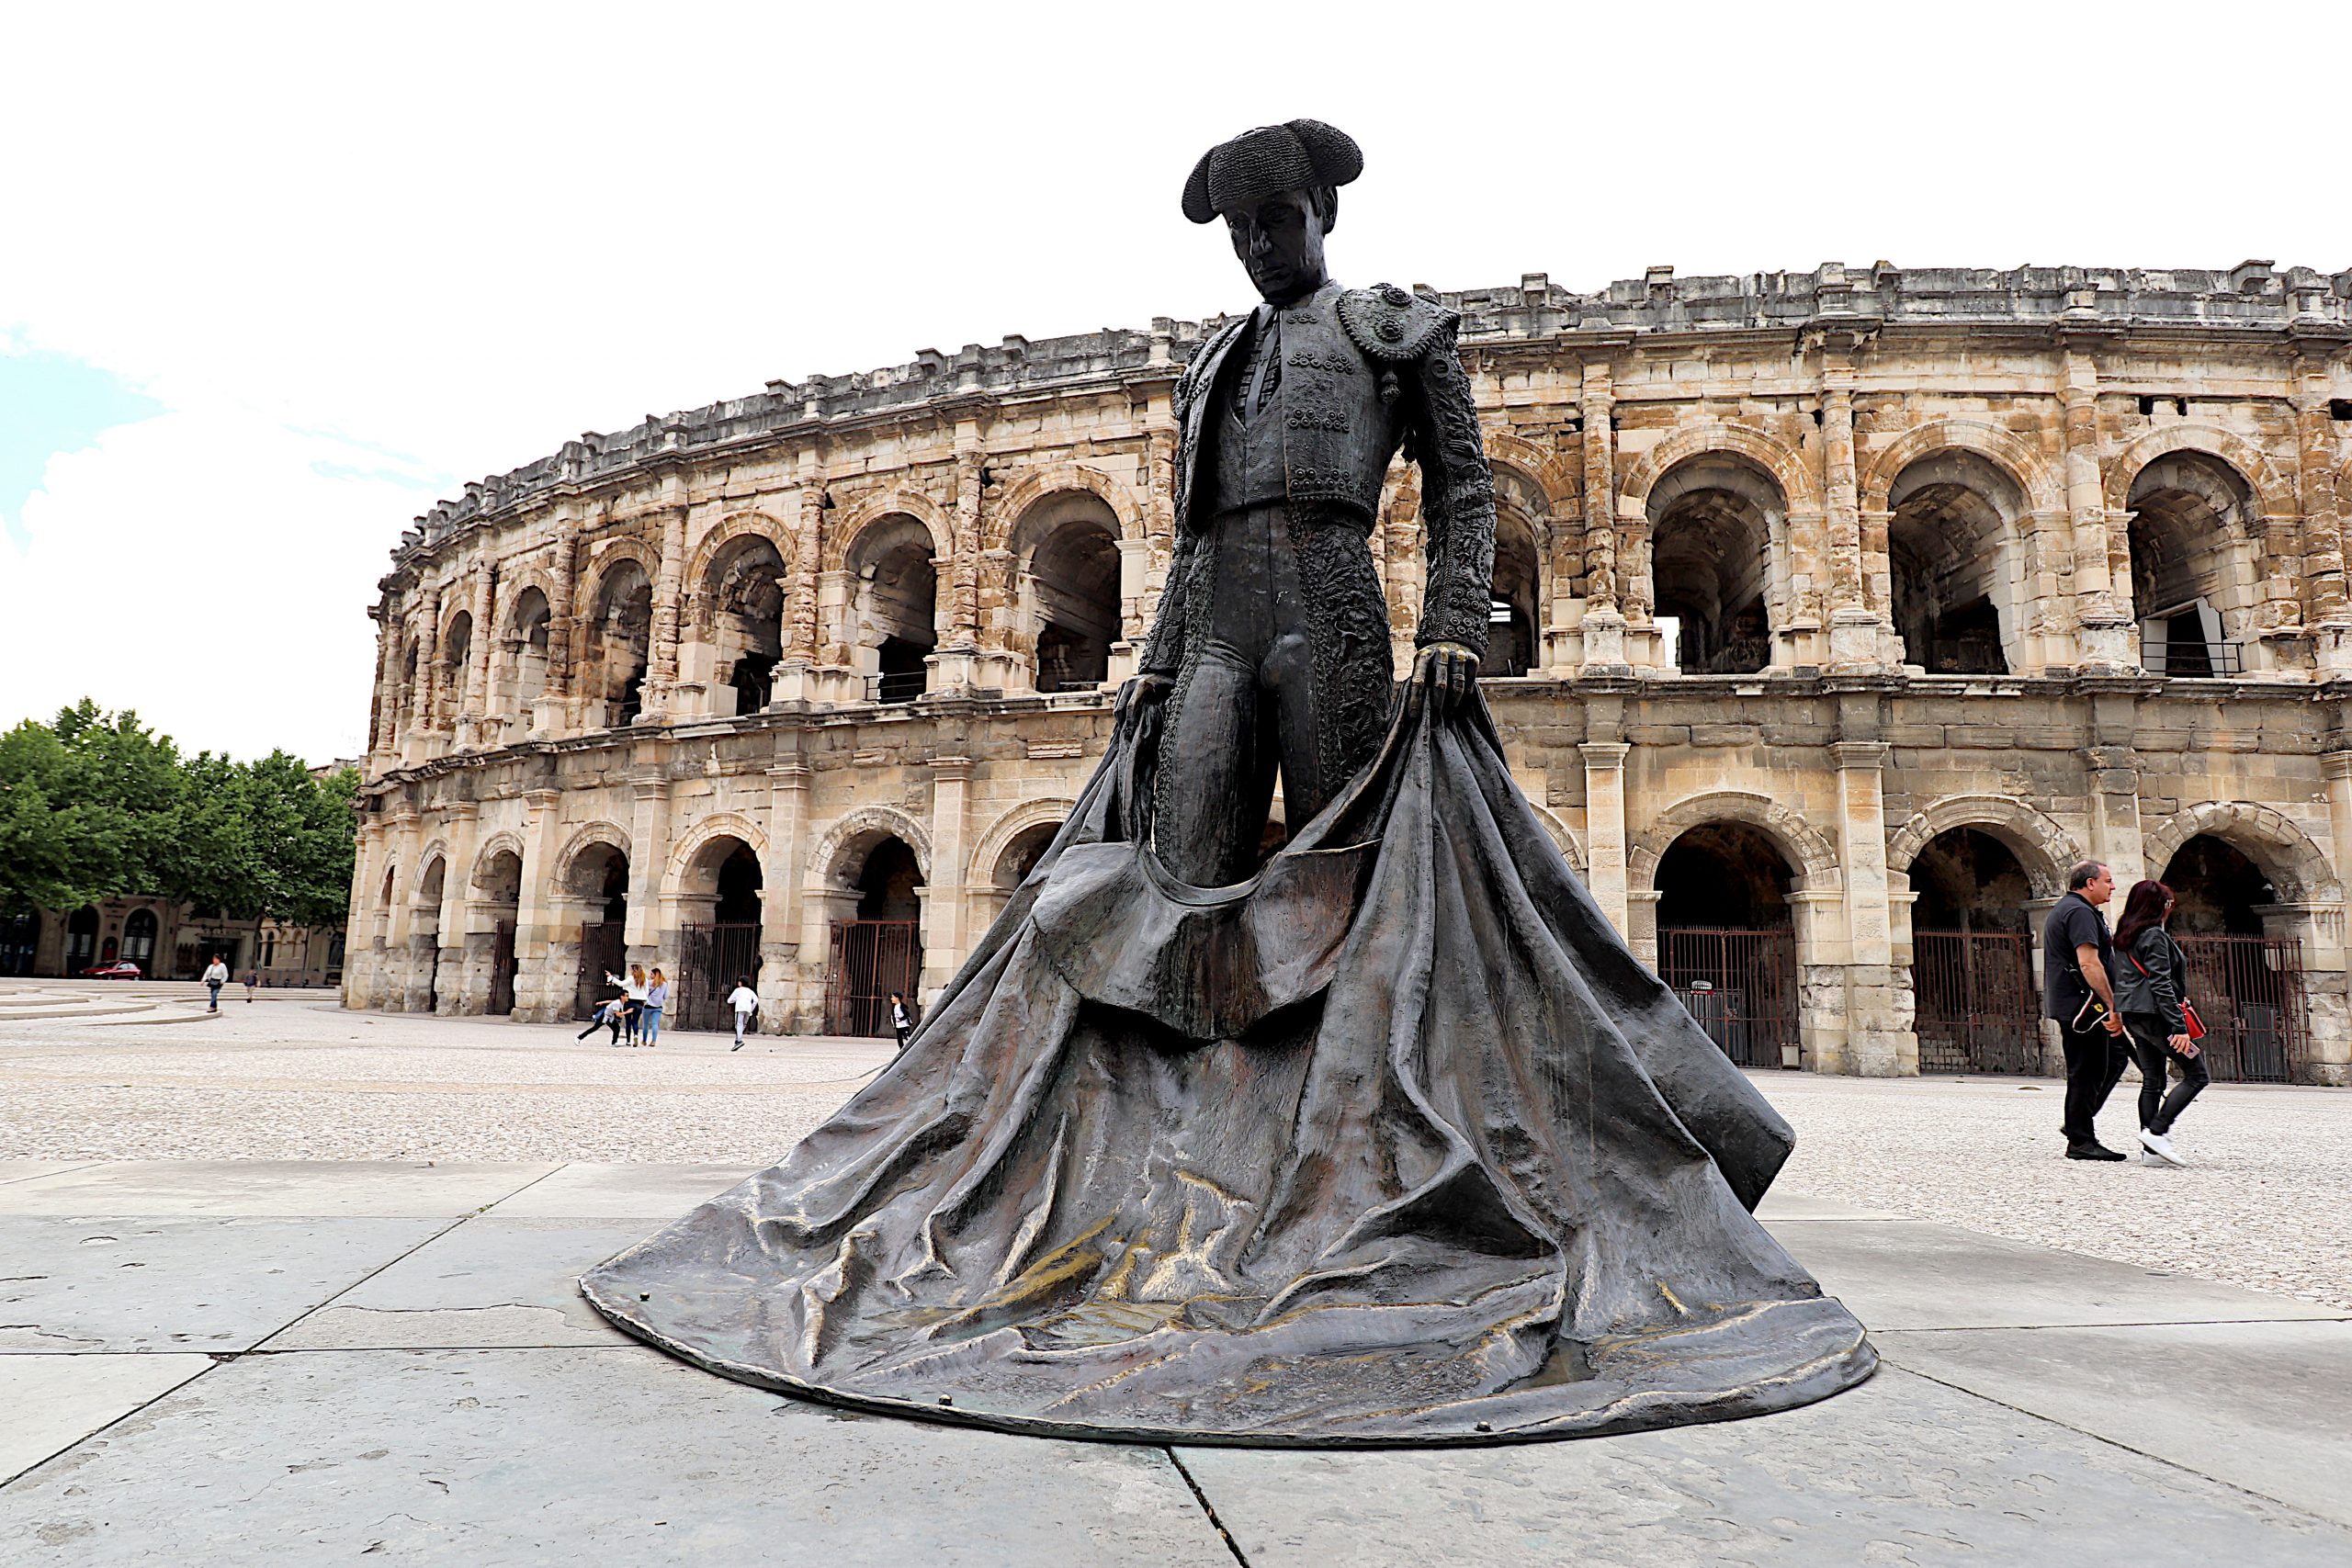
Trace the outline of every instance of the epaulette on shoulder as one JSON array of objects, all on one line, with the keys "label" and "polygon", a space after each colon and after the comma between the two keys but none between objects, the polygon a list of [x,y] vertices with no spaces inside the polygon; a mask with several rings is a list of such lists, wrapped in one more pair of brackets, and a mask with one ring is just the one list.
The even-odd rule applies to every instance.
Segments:
[{"label": "epaulette on shoulder", "polygon": [[1202,340],[1189,358],[1179,377],[1176,394],[1180,400],[1189,400],[1199,389],[1200,381],[1220,342],[1238,333],[1251,318],[1245,312],[1222,324]]},{"label": "epaulette on shoulder", "polygon": [[1384,284],[1366,289],[1344,290],[1339,304],[1340,317],[1354,343],[1376,361],[1401,363],[1417,360],[1442,333],[1460,321],[1457,313],[1434,301],[1393,285]]}]

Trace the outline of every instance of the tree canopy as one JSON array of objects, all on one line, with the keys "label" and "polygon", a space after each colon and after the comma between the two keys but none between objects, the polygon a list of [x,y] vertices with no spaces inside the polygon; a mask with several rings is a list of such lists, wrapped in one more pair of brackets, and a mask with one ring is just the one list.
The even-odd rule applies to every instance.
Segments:
[{"label": "tree canopy", "polygon": [[28,719],[0,736],[0,911],[31,907],[71,908],[114,896],[157,895],[240,919],[271,917],[300,924],[326,924],[345,917],[353,871],[357,775],[348,769],[317,779],[301,761],[280,750],[249,762],[206,751],[184,756],[172,739],[141,725],[134,712],[106,713],[87,697],[45,724]]}]

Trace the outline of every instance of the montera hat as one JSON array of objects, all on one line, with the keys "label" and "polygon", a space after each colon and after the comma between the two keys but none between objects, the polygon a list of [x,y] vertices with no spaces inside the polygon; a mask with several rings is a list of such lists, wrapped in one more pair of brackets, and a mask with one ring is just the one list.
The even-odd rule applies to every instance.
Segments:
[{"label": "montera hat", "polygon": [[1194,223],[1206,223],[1218,215],[1235,211],[1282,191],[1350,183],[1360,175],[1363,163],[1357,142],[1338,129],[1313,119],[1295,119],[1283,124],[1254,129],[1210,149],[1195,164],[1186,183],[1182,201],[1184,215]]}]

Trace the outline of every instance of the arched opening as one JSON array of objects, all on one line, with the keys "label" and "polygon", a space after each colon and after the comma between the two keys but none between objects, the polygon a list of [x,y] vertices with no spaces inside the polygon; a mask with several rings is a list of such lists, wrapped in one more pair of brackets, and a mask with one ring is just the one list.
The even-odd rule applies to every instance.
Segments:
[{"label": "arched opening", "polygon": [[513,850],[500,849],[481,864],[475,877],[475,889],[488,930],[469,932],[467,943],[488,942],[488,992],[484,1004],[486,1013],[495,1016],[510,1016],[514,1009],[517,965],[516,937],[522,874],[521,856]]},{"label": "arched opening", "polygon": [[532,705],[543,694],[547,682],[552,611],[545,592],[535,585],[526,587],[515,600],[509,617],[505,647],[506,674],[499,705],[501,711],[514,715],[527,727]]},{"label": "arched opening", "polygon": [[626,852],[607,843],[592,843],[577,853],[566,880],[566,891],[582,907],[574,1010],[582,1018],[589,1017],[610,992],[604,976],[625,972],[627,956],[626,933],[628,905],[629,862]]},{"label": "arched opening", "polygon": [[1792,911],[1792,870],[1772,840],[1755,827],[1735,821],[1695,826],[1679,835],[1659,859],[1656,875],[1661,977],[1674,989],[1694,1019],[1734,1061],[1748,1067],[1795,1066],[1799,1039],[1798,990]]},{"label": "arched opening", "polygon": [[120,955],[124,960],[137,964],[142,976],[152,976],[153,973],[153,954],[159,932],[159,922],[152,910],[141,908],[132,912],[125,920]]},{"label": "arched opening", "polygon": [[2003,634],[2016,621],[2009,591],[2007,539],[2027,508],[2024,493],[2007,474],[1977,453],[1948,450],[1917,459],[1904,469],[1889,491],[1888,544],[1894,619],[1904,644],[1905,661],[1932,673],[2003,674],[2010,668]]},{"label": "arched opening", "polygon": [[1117,546],[1117,523],[1105,503],[1090,492],[1069,492],[1048,497],[1024,517],[1015,536],[1023,541],[1021,597],[1024,632],[1035,638],[1035,688],[1041,693],[1092,690],[1107,680],[1112,645],[1121,639],[1121,557]]},{"label": "arched opening", "polygon": [[1024,829],[1009,842],[999,856],[991,877],[994,886],[1007,893],[1016,889],[1034,869],[1060,829],[1061,823],[1044,822]]},{"label": "arched opening", "polygon": [[445,719],[454,720],[462,708],[465,696],[472,636],[472,618],[469,612],[461,609],[449,622],[441,642],[439,653],[439,682],[443,694],[440,711]]},{"label": "arched opening", "polygon": [[38,910],[26,909],[0,916],[0,976],[26,976],[32,975],[37,958],[41,930],[41,918]]},{"label": "arched opening", "polygon": [[94,907],[85,906],[73,914],[67,921],[63,964],[66,976],[76,976],[96,963],[100,919],[99,911]]},{"label": "arched opening", "polygon": [[922,972],[922,874],[919,859],[910,845],[894,836],[876,835],[843,869],[841,885],[856,895],[854,918],[833,923],[827,1002],[828,1032],[878,1037],[892,1033],[888,998],[894,992],[914,1000]]},{"label": "arched opening", "polygon": [[1921,1072],[2035,1073],[2041,1058],[2040,1007],[2031,975],[2031,882],[2015,853],[1997,838],[1975,827],[1946,829],[1921,848],[1910,867],[1915,1028]]},{"label": "arched opening", "polygon": [[425,693],[419,684],[421,650],[418,641],[413,637],[407,643],[402,658],[395,706],[395,742],[402,732],[421,726],[425,702]]},{"label": "arched opening", "polygon": [[1490,597],[1490,622],[1487,650],[1480,673],[1496,676],[1523,676],[1537,665],[1540,648],[1538,607],[1538,562],[1536,538],[1532,525],[1516,507],[1498,509]]},{"label": "arched opening", "polygon": [[446,893],[447,862],[437,853],[427,863],[412,911],[411,940],[412,962],[422,977],[421,999],[408,1010],[439,1011],[437,985],[440,955],[441,910]]},{"label": "arched opening", "polygon": [[764,536],[750,535],[732,540],[714,557],[701,588],[707,620],[704,629],[713,647],[715,678],[733,693],[736,715],[752,714],[767,706],[773,691],[773,672],[782,655],[786,566],[775,545]]},{"label": "arched opening", "polygon": [[763,871],[757,852],[741,838],[720,835],[703,844],[685,869],[682,902],[687,916],[679,932],[676,971],[673,977],[672,1018],[680,1028],[705,1030],[731,1029],[731,1013],[725,1000],[740,982],[758,987],[763,925]]},{"label": "arched opening", "polygon": [[632,723],[641,711],[642,689],[648,668],[651,623],[651,584],[642,566],[633,558],[620,561],[603,576],[592,611],[582,689],[592,701],[603,704],[603,723],[615,728]]},{"label": "arched opening", "polygon": [[2141,626],[2143,667],[2152,673],[2193,679],[2242,673],[2245,607],[2233,560],[2253,513],[2250,487],[2233,467],[2207,454],[2182,450],[2150,462],[2133,480],[2127,503],[2132,514],[2128,534],[2134,611]]},{"label": "arched opening", "polygon": [[865,527],[853,545],[847,563],[854,583],[848,637],[856,668],[868,677],[874,700],[888,703],[912,701],[927,689],[927,658],[936,646],[936,569],[932,534],[918,518],[896,513]]},{"label": "arched opening", "polygon": [[1771,662],[1770,549],[1776,530],[1785,517],[1786,502],[1777,482],[1748,460],[1728,453],[1707,453],[1677,463],[1653,488],[1646,505],[1651,525],[1651,608],[1665,645],[1666,661],[1685,673],[1746,673],[1762,671]]},{"label": "arched opening", "polygon": [[2173,855],[2162,877],[2177,899],[2170,929],[2184,949],[2189,966],[2189,993],[2211,1032],[2201,1043],[2211,1076],[2223,1080],[2290,1081],[2306,1057],[2309,1016],[2299,940],[2272,934],[2266,919],[2279,899],[2272,879],[2257,863],[2222,838],[2201,834],[2189,838]]}]

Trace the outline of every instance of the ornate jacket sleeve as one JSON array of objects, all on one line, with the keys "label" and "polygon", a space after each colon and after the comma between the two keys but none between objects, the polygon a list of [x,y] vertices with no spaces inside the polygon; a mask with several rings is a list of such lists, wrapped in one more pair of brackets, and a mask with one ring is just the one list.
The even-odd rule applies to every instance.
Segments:
[{"label": "ornate jacket sleeve", "polygon": [[1417,647],[1443,641],[1463,645],[1483,659],[1488,636],[1496,519],[1492,478],[1485,456],[1471,388],[1455,348],[1451,326],[1432,342],[1419,362],[1420,400],[1412,448],[1422,471],[1422,516],[1429,559],[1427,583]]},{"label": "ornate jacket sleeve", "polygon": [[1178,674],[1183,656],[1190,581],[1197,557],[1197,536],[1179,526],[1159,611],[1138,666],[1140,673]]}]

